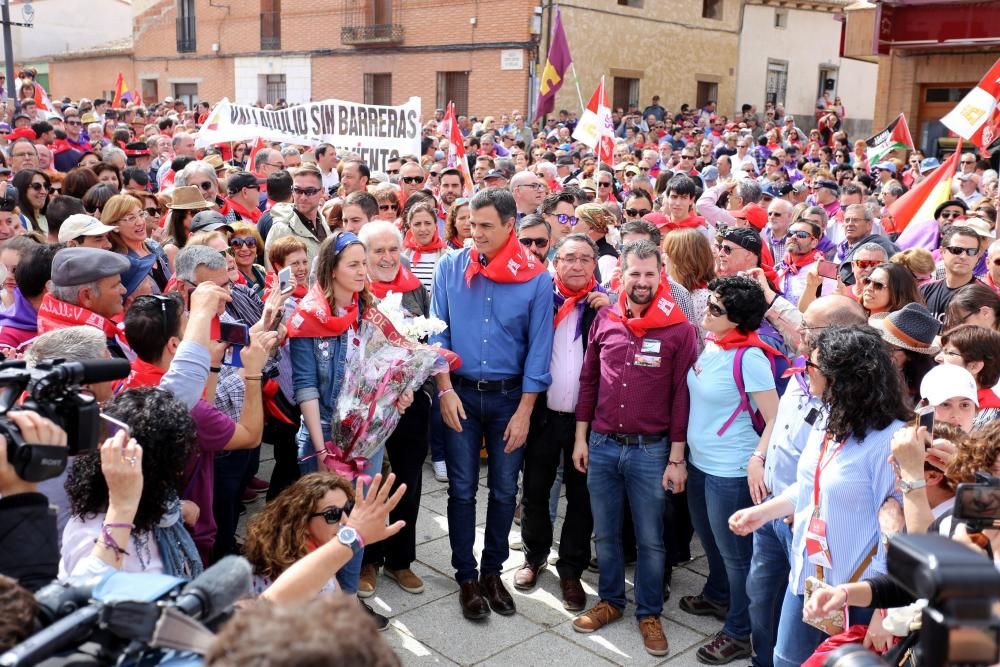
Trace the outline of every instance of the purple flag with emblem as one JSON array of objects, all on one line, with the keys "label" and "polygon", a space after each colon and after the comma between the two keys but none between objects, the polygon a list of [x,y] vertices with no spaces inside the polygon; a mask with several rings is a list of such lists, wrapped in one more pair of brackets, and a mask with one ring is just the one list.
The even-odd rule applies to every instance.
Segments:
[{"label": "purple flag with emblem", "polygon": [[539,118],[553,111],[555,107],[555,96],[563,84],[564,78],[572,61],[568,44],[561,19],[561,13],[557,10],[554,29],[552,35],[547,60],[539,78],[539,90],[536,107],[535,118]]}]

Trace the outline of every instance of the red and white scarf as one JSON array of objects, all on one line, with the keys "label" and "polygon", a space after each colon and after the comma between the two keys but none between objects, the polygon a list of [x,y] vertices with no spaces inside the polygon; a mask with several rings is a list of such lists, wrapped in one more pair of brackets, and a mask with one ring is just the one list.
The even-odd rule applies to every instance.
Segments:
[{"label": "red and white scarf", "polygon": [[617,310],[612,308],[608,315],[612,320],[623,323],[635,337],[644,337],[648,330],[662,328],[686,322],[687,318],[671,298],[669,288],[661,282],[649,305],[640,317],[628,317],[628,308],[624,291],[618,294]]},{"label": "red and white scarf", "polygon": [[311,338],[339,336],[358,322],[358,294],[354,295],[352,304],[347,308],[345,314],[340,316],[333,315],[329,302],[321,287],[316,283],[299,303],[287,325],[288,336],[292,338]]},{"label": "red and white scarf", "polygon": [[518,241],[513,229],[507,241],[496,257],[484,265],[480,252],[474,247],[470,249],[470,260],[464,274],[467,285],[471,285],[472,278],[480,273],[487,279],[500,283],[525,283],[546,270],[544,265]]}]

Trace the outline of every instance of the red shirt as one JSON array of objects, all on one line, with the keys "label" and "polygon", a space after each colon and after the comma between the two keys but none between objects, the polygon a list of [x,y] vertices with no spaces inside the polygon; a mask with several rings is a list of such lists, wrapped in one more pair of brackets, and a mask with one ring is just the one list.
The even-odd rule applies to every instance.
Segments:
[{"label": "red shirt", "polygon": [[576,420],[591,422],[591,428],[599,433],[640,434],[648,435],[666,433],[671,442],[686,442],[689,408],[689,398],[686,375],[697,359],[697,338],[694,326],[687,322],[663,328],[649,330],[643,338],[637,338],[624,325],[609,318],[609,308],[603,308],[598,314],[590,330],[580,381],[580,392],[576,410]]}]

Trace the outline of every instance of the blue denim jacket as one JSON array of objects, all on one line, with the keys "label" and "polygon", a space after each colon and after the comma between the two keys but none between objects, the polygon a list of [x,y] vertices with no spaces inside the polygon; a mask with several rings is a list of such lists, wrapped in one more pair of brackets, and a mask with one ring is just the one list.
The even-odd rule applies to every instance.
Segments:
[{"label": "blue denim jacket", "polygon": [[334,411],[338,395],[344,379],[348,346],[348,336],[353,335],[351,329],[336,337],[308,338],[293,338],[289,339],[293,376],[294,399],[297,404],[313,399],[319,400],[321,422],[325,428],[330,424]]}]

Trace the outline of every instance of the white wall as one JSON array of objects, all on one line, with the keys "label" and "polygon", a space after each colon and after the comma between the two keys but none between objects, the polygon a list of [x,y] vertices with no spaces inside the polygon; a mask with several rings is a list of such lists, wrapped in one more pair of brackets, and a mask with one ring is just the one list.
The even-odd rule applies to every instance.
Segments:
[{"label": "white wall", "polygon": [[234,76],[235,98],[233,102],[244,104],[252,104],[262,99],[260,84],[260,76],[270,74],[284,74],[286,78],[286,100],[290,103],[303,103],[311,100],[311,61],[309,57],[259,56],[261,57],[234,57]]},{"label": "white wall", "polygon": [[[92,48],[131,37],[132,31],[132,7],[130,3],[119,0],[34,0],[31,4],[35,11],[34,26],[30,28],[11,26],[14,60],[18,63],[29,62],[46,56]],[[22,3],[11,5],[10,13],[12,22],[23,22]]]},{"label": "white wall", "polygon": [[787,9],[787,28],[774,27],[776,7],[746,4],[740,41],[739,62],[737,73],[737,107],[745,103],[755,104],[759,113],[763,113],[768,58],[788,62],[788,80],[785,99],[785,111],[796,116],[812,116],[818,94],[819,71],[822,64],[839,66],[837,92],[846,108],[848,119],[867,120],[873,119],[877,76],[877,65],[838,57],[841,25],[830,12],[793,9]]}]

